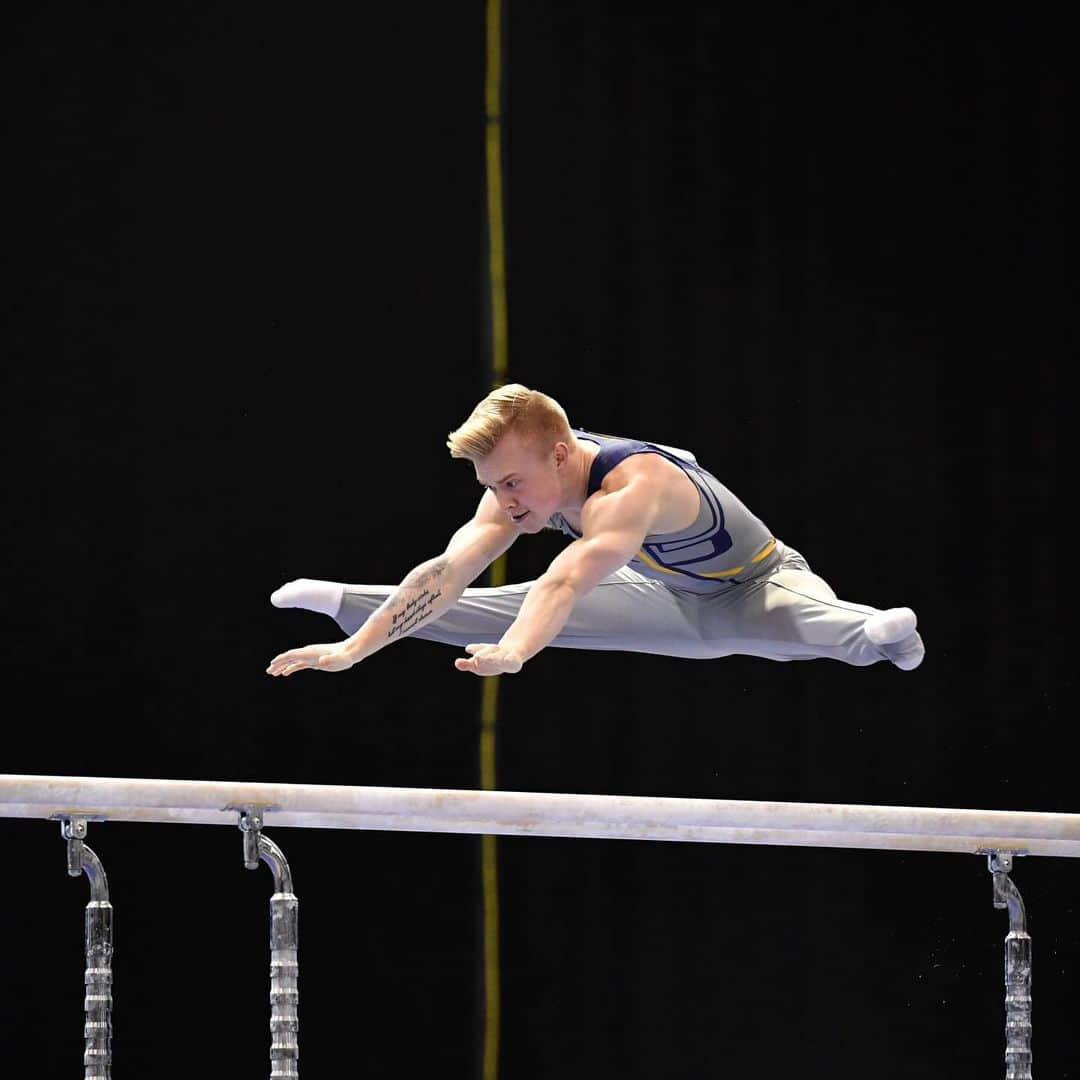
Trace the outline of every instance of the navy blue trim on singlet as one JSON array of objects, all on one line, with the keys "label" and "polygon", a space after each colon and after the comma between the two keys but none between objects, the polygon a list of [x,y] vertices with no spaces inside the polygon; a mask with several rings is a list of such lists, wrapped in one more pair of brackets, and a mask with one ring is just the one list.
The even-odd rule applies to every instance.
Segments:
[{"label": "navy blue trim on singlet", "polygon": [[[676,540],[643,543],[642,552],[649,560],[666,570],[698,579],[712,581],[714,577],[696,574],[686,567],[711,561],[731,549],[735,541],[726,529],[723,510],[714,493],[695,476],[702,471],[696,464],[647,442],[600,435],[578,428],[580,434],[590,440],[596,440],[599,450],[590,468],[587,490],[587,498],[599,490],[606,474],[628,457],[641,453],[656,453],[682,468],[694,484],[704,505],[709,509],[711,519],[699,533]],[[672,554],[690,547],[700,546],[707,543],[711,550],[683,562],[671,558]]]},{"label": "navy blue trim on singlet", "polygon": [[[605,441],[599,443],[599,450],[590,468],[586,498],[590,496],[600,489],[604,478],[610,471],[628,457],[638,453],[651,451],[649,444],[639,441],[609,439],[601,436],[594,436]],[[588,436],[593,433],[582,432]]]}]

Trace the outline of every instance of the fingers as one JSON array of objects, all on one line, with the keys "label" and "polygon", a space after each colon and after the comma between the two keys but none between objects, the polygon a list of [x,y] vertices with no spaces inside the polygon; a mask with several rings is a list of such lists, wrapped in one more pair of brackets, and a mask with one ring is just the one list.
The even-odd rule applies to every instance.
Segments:
[{"label": "fingers", "polygon": [[[460,671],[469,671],[477,675],[488,675],[496,673],[492,668],[490,662],[486,662],[478,657],[474,656],[469,658],[457,658],[454,662],[456,669]],[[467,646],[467,649],[474,649],[480,647],[474,646]]]},{"label": "fingers", "polygon": [[460,657],[454,660],[456,670],[469,671],[479,676],[490,676],[499,674],[512,669],[513,665],[509,665],[500,647],[496,645],[486,644],[467,644],[464,649],[471,654],[468,658]]},{"label": "fingers", "polygon": [[304,669],[333,672],[345,670],[357,662],[338,646],[330,644],[317,644],[287,651],[275,657],[265,671],[271,675],[289,675]]},{"label": "fingers", "polygon": [[455,660],[455,668],[462,671],[470,671],[477,675],[494,673],[484,669],[491,665],[484,663],[485,657],[478,655],[486,652],[489,656],[497,651],[496,647],[488,644],[474,644],[465,645],[465,651],[470,654],[470,658],[459,658]]},{"label": "fingers", "polygon": [[487,666],[482,668],[474,664],[474,662],[469,660],[456,660],[455,665],[459,671],[468,671],[477,676],[484,677],[493,676],[500,673],[498,669]]},{"label": "fingers", "polygon": [[267,674],[275,676],[282,675],[286,676],[310,666],[303,655],[292,652],[277,655],[266,669]]}]

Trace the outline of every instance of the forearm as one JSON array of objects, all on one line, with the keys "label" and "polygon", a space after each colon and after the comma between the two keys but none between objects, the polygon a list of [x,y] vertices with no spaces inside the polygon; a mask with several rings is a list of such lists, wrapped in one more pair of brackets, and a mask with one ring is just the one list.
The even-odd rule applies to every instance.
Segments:
[{"label": "forearm", "polygon": [[411,635],[423,625],[435,620],[459,599],[466,584],[461,573],[444,554],[416,566],[383,603],[342,646],[354,662],[359,662],[394,641]]},{"label": "forearm", "polygon": [[523,664],[548,645],[559,633],[567,621],[578,598],[578,592],[570,581],[564,577],[545,574],[538,578],[529,591],[515,620],[500,639],[499,646],[516,655]]}]

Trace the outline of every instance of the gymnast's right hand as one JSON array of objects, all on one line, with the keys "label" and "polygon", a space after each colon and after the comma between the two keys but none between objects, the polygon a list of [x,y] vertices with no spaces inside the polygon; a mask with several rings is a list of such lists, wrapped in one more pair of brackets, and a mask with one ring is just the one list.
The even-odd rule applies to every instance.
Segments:
[{"label": "gymnast's right hand", "polygon": [[308,668],[325,671],[343,671],[359,661],[345,649],[343,643],[331,643],[329,644],[316,644],[286,651],[273,658],[266,670],[269,675],[289,675]]}]

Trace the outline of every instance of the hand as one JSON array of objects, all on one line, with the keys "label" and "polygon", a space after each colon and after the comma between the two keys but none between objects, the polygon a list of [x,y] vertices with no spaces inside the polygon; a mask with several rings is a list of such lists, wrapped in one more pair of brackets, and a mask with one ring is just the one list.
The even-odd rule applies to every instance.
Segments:
[{"label": "hand", "polygon": [[326,671],[341,671],[347,669],[358,661],[349,655],[340,643],[311,645],[287,651],[273,658],[266,670],[268,674],[287,676],[307,668]]},{"label": "hand", "polygon": [[524,664],[515,654],[499,645],[483,644],[470,644],[465,647],[467,652],[471,654],[469,658],[459,658],[455,660],[455,667],[460,671],[470,671],[479,676],[488,676],[503,673],[518,673]]}]

